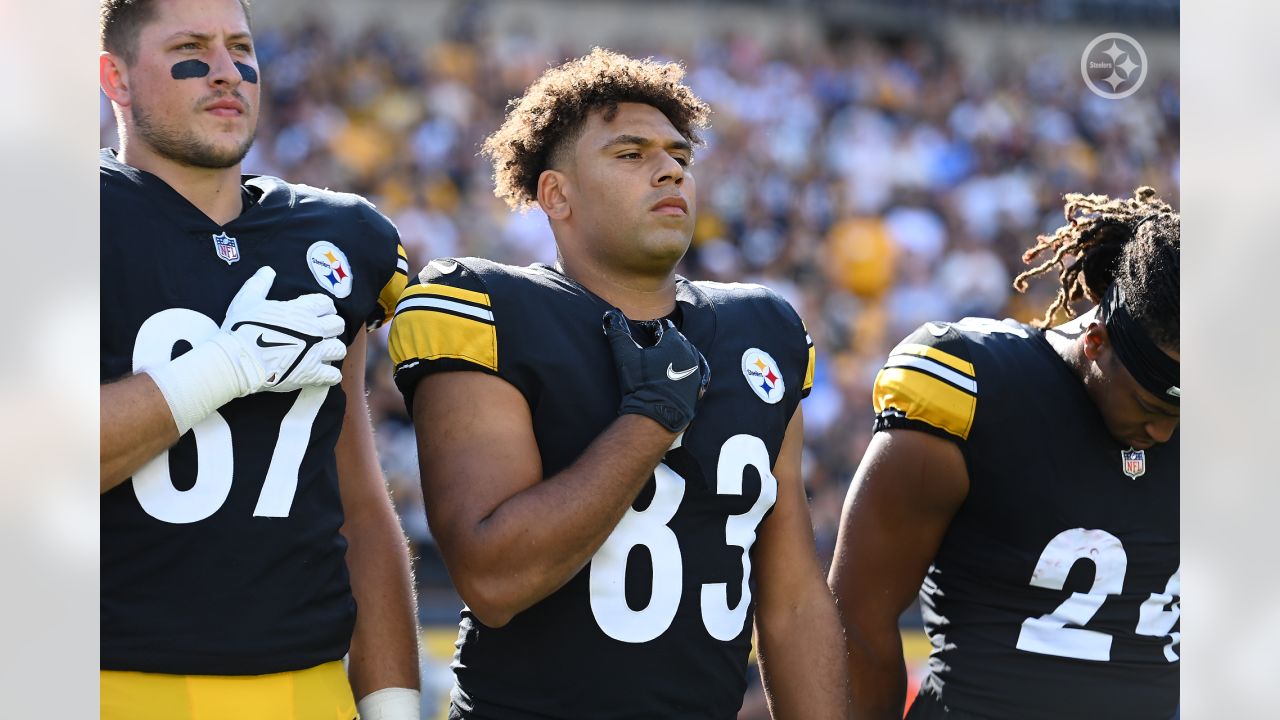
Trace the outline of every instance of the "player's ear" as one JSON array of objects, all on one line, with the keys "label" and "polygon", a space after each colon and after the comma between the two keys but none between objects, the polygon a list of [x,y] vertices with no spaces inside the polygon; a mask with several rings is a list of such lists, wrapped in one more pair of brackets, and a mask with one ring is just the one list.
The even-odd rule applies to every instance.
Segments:
[{"label": "player's ear", "polygon": [[565,173],[557,170],[544,170],[539,177],[537,187],[537,202],[549,218],[553,220],[567,220],[571,213],[567,183],[568,179]]},{"label": "player's ear", "polygon": [[1090,361],[1097,362],[1109,344],[1109,337],[1103,323],[1095,321],[1090,323],[1081,338],[1084,355]]},{"label": "player's ear", "polygon": [[121,106],[128,106],[130,102],[127,68],[122,58],[110,52],[102,51],[100,55],[100,86],[105,95],[114,103]]}]

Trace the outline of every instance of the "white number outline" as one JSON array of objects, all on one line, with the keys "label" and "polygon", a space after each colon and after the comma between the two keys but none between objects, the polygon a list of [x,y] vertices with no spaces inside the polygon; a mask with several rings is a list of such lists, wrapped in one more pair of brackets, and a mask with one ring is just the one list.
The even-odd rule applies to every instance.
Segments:
[{"label": "white number outline", "polygon": [[[1177,662],[1181,656],[1172,648],[1180,645],[1180,632],[1170,632],[1180,617],[1180,566],[1170,578],[1163,593],[1152,593],[1140,608],[1139,621],[1135,632],[1139,635],[1170,638],[1170,642],[1163,647],[1163,654],[1168,662]],[[1172,603],[1170,610],[1164,610],[1164,606]]]},{"label": "white number outline", "polygon": [[[622,642],[641,643],[655,639],[665,632],[674,620],[683,592],[683,564],[677,537],[668,525],[684,496],[686,481],[662,462],[654,471],[655,489],[654,498],[643,512],[629,507],[623,519],[591,560],[589,587],[590,605],[598,626],[607,635]],[[746,467],[756,467],[761,479],[761,494],[746,513],[726,518],[726,544],[742,548],[741,596],[736,606],[728,606],[728,583],[706,583],[701,586],[700,604],[704,625],[711,636],[723,641],[730,641],[742,631],[751,600],[750,579],[750,550],[754,544],[759,523],[776,501],[778,483],[771,470],[767,448],[761,438],[741,433],[728,439],[722,446],[717,464],[717,495],[741,495]],[[650,601],[641,611],[632,610],[625,601],[626,566],[632,548],[643,544],[651,553],[653,578]]]},{"label": "white number outline", "polygon": [[[195,483],[188,490],[179,490],[173,485],[167,448],[134,473],[131,484],[140,505],[149,515],[163,522],[185,524],[207,519],[221,508],[229,494],[233,482],[234,449],[229,425],[219,412],[215,411],[190,429],[196,442],[197,462]],[[296,493],[299,469],[309,441],[312,427],[328,392],[328,387],[304,388],[284,417],[258,501],[253,514],[262,517],[288,517]],[[218,325],[205,314],[185,308],[170,308],[150,316],[139,329],[134,348],[132,363],[134,373],[169,361],[175,344],[184,341],[197,346],[219,331]]]},{"label": "white number outline", "polygon": [[[668,524],[675,515],[684,496],[686,480],[661,462],[654,470],[655,492],[649,505],[643,512],[630,508],[592,559],[589,583],[591,609],[600,628],[614,639],[631,643],[647,642],[661,635],[673,621],[680,600],[683,569],[678,539]],[[628,561],[631,549],[641,545],[648,549],[654,571],[649,602],[642,610],[632,610],[624,597]]]},{"label": "white number outline", "polygon": [[761,492],[751,508],[744,514],[727,517],[725,533],[727,545],[742,548],[742,567],[741,594],[738,604],[732,607],[728,605],[728,583],[705,583],[701,589],[701,607],[704,624],[710,635],[718,640],[730,641],[737,637],[744,626],[752,595],[749,581],[752,567],[749,553],[757,537],[756,531],[765,514],[776,503],[777,483],[768,467],[768,453],[763,441],[751,435],[739,434],[728,439],[721,450],[717,467],[717,495],[741,495],[746,466],[755,467],[761,476]]},{"label": "white number outline", "polygon": [[[1083,629],[1101,607],[1107,596],[1122,593],[1128,558],[1119,539],[1105,531],[1076,528],[1061,532],[1050,541],[1042,553],[1030,580],[1032,586],[1061,591],[1071,569],[1081,559],[1092,559],[1096,569],[1093,583],[1088,593],[1074,592],[1053,611],[1038,618],[1028,618],[1023,621],[1016,645],[1019,650],[1080,659],[1105,661],[1110,659],[1112,636],[1102,632]],[[1082,627],[1067,628],[1068,623]]]},{"label": "white number outline", "polygon": [[[1072,568],[1080,559],[1089,559],[1095,563],[1094,581],[1088,593],[1075,592],[1051,612],[1037,618],[1029,617],[1022,622],[1016,645],[1017,649],[1042,654],[1096,661],[1109,661],[1113,637],[1105,632],[1084,629],[1109,596],[1122,594],[1128,559],[1121,540],[1106,531],[1076,528],[1062,531],[1049,542],[1039,559],[1030,581],[1032,586],[1061,591]],[[1170,637],[1171,642],[1163,648],[1165,659],[1173,663],[1180,658],[1171,648],[1180,643],[1180,633],[1170,633],[1180,614],[1180,583],[1180,567],[1170,578],[1163,593],[1153,593],[1141,607],[1135,634],[1156,637]],[[1173,607],[1166,611],[1163,607],[1171,603]],[[1068,628],[1067,624],[1079,626]]]}]

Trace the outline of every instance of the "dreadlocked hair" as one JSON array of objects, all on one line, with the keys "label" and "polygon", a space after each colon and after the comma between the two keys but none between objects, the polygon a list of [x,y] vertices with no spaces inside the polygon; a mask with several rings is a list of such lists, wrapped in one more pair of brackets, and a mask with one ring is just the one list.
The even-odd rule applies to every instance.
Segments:
[{"label": "dreadlocked hair", "polygon": [[[1061,288],[1042,319],[1033,323],[1040,328],[1050,325],[1055,314],[1062,309],[1069,318],[1076,315],[1071,303],[1086,299],[1098,303],[1112,284],[1117,282],[1125,295],[1126,308],[1159,346],[1179,348],[1180,266],[1180,214],[1158,197],[1153,187],[1137,187],[1132,198],[1114,199],[1104,195],[1065,194],[1064,216],[1068,223],[1050,234],[1038,235],[1036,244],[1022,255],[1024,263],[1031,264],[1038,256],[1049,255],[1043,262],[1019,274],[1012,283],[1017,291],[1026,292],[1028,280],[1058,267]],[[1068,256],[1075,260],[1068,266]]]},{"label": "dreadlocked hair", "polygon": [[706,127],[710,108],[682,82],[684,70],[678,63],[660,63],[651,58],[640,60],[596,47],[587,55],[547,70],[527,90],[523,96],[508,103],[508,113],[502,126],[485,140],[480,153],[492,161],[494,167],[495,195],[503,199],[514,209],[525,209],[536,201],[538,179],[563,149],[566,141],[577,137],[591,112],[603,109],[610,120],[619,103],[632,102],[650,105],[664,114],[678,132],[694,146],[702,143],[698,131]]}]

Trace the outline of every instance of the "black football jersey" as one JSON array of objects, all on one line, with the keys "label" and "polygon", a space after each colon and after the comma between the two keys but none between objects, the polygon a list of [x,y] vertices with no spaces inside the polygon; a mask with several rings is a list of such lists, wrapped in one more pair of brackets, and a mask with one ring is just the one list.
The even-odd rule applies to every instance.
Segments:
[{"label": "black football jersey", "polygon": [[956,324],[927,323],[895,348],[875,381],[876,429],[908,428],[934,433],[960,445],[969,475],[969,493],[950,525],[920,590],[926,629],[932,644],[929,672],[911,717],[925,718],[941,704],[956,716],[1024,720],[1046,718],[1169,719],[1177,709],[1179,681],[1179,436],[1146,451],[1133,451],[1112,438],[1083,384],[1037,328],[1008,321],[968,318]]},{"label": "black football jersey", "polygon": [[[125,482],[101,495],[101,668],[177,674],[264,674],[298,669],[341,658],[347,650],[356,612],[345,564],[346,541],[338,532],[343,520],[334,454],[346,401],[340,386],[282,393],[262,392],[226,403]],[[120,163],[110,150],[100,156],[101,232],[101,381],[109,382],[176,357],[216,332],[234,295],[261,266],[270,265],[278,272],[267,298],[280,301],[309,293],[329,294],[347,325],[341,339],[349,344],[358,333],[387,319],[407,279],[407,264],[394,226],[362,198],[288,183],[272,177],[243,177],[244,213],[219,227],[158,177]]]},{"label": "black football jersey", "polygon": [[[592,561],[563,587],[498,628],[487,627],[464,607],[455,659],[454,711],[464,718],[734,718],[742,702],[754,611],[751,553],[757,529],[777,498],[777,481],[771,474],[789,421],[811,382],[812,346],[797,314],[779,296],[760,286],[690,282],[680,278],[673,321],[709,361],[712,379],[694,418]],[[528,403],[545,475],[551,476],[572,464],[592,441],[616,419],[621,398],[610,350],[600,320],[610,305],[549,266],[516,268],[471,258],[432,261],[409,286],[399,301],[389,337],[397,384],[410,404],[417,384],[428,373],[456,370],[480,371],[501,377],[520,391]]]}]

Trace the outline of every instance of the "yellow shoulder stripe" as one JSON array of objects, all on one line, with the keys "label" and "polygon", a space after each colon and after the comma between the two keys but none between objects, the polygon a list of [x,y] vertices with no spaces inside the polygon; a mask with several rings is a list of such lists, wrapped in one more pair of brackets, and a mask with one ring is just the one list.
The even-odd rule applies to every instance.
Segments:
[{"label": "yellow shoulder stripe", "polygon": [[971,377],[975,377],[975,371],[972,364],[962,359],[931,346],[912,343],[903,343],[893,349],[890,354],[909,354],[928,358],[934,360]]},{"label": "yellow shoulder stripe", "polygon": [[815,346],[811,343],[808,348],[808,355],[807,366],[802,388],[802,390],[810,390],[814,382],[814,378],[816,355],[816,351]]},{"label": "yellow shoulder stripe", "polygon": [[396,367],[409,360],[429,361],[445,358],[465,360],[494,372],[498,370],[496,328],[491,321],[445,312],[429,307],[400,310],[392,322],[389,339],[389,351]]},{"label": "yellow shoulder stripe", "polygon": [[379,293],[377,300],[378,305],[382,312],[383,316],[374,326],[379,326],[391,319],[398,299],[403,291],[408,281],[407,276],[400,272],[393,272],[390,278]]},{"label": "yellow shoulder stripe", "polygon": [[409,287],[400,299],[423,295],[432,295],[462,300],[478,304],[488,308],[491,304],[489,296],[484,293],[463,289],[441,284],[428,283]]},{"label": "yellow shoulder stripe", "polygon": [[877,375],[873,392],[873,406],[877,414],[891,408],[903,413],[907,418],[925,423],[967,440],[972,427],[976,408],[976,396],[928,374],[904,367],[886,367]]}]

